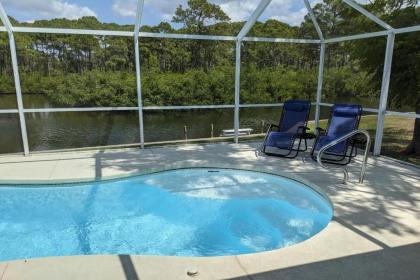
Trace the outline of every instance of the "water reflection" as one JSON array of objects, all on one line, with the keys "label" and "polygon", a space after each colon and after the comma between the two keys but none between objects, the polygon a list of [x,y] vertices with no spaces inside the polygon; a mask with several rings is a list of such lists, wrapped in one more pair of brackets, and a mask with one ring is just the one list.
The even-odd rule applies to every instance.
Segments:
[{"label": "water reflection", "polygon": [[[71,112],[49,113],[25,113],[30,151],[37,151],[124,144],[139,143],[139,135],[138,114],[134,112]],[[212,110],[144,111],[145,141],[152,142],[191,139],[218,137],[224,129],[233,129],[234,109],[218,109]],[[270,108],[241,108],[240,113],[240,128],[253,128],[253,133],[264,133],[264,124],[279,121],[282,109],[278,107]],[[8,131],[0,136],[0,153],[22,152],[20,130],[17,114],[0,114],[0,131]],[[24,108],[47,108],[52,107],[43,95],[24,95]],[[0,98],[1,108],[16,108],[16,99],[14,95],[2,95]],[[353,101],[375,108],[377,104],[370,104],[365,100]],[[328,118],[329,108],[321,111],[321,118]],[[309,119],[314,120],[314,108]]]},{"label": "water reflection", "polygon": [[23,151],[22,146],[19,122],[18,114],[0,114],[0,153],[17,153]]}]

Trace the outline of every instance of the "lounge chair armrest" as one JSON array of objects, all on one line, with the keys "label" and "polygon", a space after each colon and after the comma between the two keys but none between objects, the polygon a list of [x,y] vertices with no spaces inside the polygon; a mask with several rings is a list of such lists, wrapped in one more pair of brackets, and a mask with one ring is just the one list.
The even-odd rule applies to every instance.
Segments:
[{"label": "lounge chair armrest", "polygon": [[310,128],[306,126],[299,126],[297,131],[299,132],[297,133],[306,133],[307,130],[310,130]]},{"label": "lounge chair armrest", "polygon": [[367,141],[366,138],[359,134],[355,135],[351,138],[351,142],[352,140],[357,146],[357,144],[361,145],[365,145]]}]

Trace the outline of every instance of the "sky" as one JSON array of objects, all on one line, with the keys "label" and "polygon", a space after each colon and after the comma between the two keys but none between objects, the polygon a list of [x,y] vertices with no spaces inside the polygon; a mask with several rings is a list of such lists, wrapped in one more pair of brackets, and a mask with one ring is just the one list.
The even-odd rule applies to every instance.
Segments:
[{"label": "sky", "polygon": [[[34,20],[43,19],[61,18],[76,19],[85,16],[96,16],[101,22],[113,22],[121,24],[134,24],[136,10],[137,0],[0,0],[8,14],[20,21],[30,22]],[[307,13],[303,0],[273,0],[259,20],[264,21],[271,18],[280,20],[291,25],[299,25],[303,20],[304,15]],[[155,25],[163,21],[170,21],[177,7],[180,5],[186,6],[187,0],[145,0],[144,12],[143,14],[142,25]],[[233,21],[242,21],[247,20],[258,4],[260,0],[208,0],[211,2],[219,5],[231,19]],[[313,5],[321,0],[309,0]]]}]

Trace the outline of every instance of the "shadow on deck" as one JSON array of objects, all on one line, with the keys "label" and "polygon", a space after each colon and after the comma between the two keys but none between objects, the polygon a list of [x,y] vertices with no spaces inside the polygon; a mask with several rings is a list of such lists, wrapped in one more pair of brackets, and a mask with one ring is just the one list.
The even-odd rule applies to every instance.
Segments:
[{"label": "shadow on deck", "polygon": [[[299,279],[324,280],[328,279],[353,280],[364,280],[379,279],[383,280],[410,279],[420,279],[420,243],[413,244],[392,248],[384,248],[378,251],[361,254],[296,266],[277,270],[248,275],[248,279],[256,280],[269,279],[280,279],[285,280],[292,279],[294,280]],[[230,278],[233,279],[244,279],[242,278]]]}]

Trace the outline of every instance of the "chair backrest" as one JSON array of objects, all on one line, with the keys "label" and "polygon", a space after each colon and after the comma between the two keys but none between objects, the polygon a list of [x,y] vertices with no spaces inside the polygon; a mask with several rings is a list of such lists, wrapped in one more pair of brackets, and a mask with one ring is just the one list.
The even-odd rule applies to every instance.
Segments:
[{"label": "chair backrest", "polygon": [[299,127],[306,126],[308,121],[311,104],[309,101],[297,100],[289,100],[284,103],[282,115],[279,125],[279,132],[295,133],[299,132]]},{"label": "chair backrest", "polygon": [[363,111],[362,106],[353,104],[335,104],[332,108],[328,126],[327,131],[327,136],[335,138],[338,138],[354,130],[358,129],[360,121]]}]

